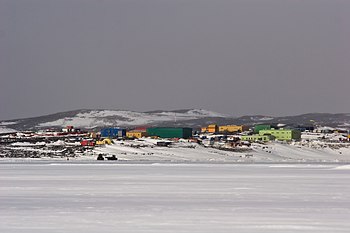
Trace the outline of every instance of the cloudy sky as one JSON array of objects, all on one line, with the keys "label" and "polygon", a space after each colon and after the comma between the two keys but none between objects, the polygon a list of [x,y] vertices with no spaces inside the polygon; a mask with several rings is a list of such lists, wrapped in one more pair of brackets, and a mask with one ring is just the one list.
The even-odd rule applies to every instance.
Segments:
[{"label": "cloudy sky", "polygon": [[261,114],[277,116],[314,112],[350,112],[350,0],[152,0],[0,0],[0,120],[26,117],[84,108],[103,108],[142,111],[165,109],[201,108],[237,116],[249,114]]}]

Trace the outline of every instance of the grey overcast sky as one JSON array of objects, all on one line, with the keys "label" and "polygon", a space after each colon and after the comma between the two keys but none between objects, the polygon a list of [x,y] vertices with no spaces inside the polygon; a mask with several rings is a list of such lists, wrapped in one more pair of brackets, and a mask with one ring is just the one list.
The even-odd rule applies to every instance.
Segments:
[{"label": "grey overcast sky", "polygon": [[237,116],[249,114],[261,114],[277,116],[316,112],[350,112],[350,0],[109,0],[0,0],[0,120],[34,116],[82,108],[103,108],[142,111],[165,109],[201,108]]}]

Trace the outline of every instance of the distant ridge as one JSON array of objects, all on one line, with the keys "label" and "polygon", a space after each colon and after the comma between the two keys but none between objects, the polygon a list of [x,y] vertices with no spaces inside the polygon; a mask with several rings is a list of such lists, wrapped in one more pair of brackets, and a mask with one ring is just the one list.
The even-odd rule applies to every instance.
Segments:
[{"label": "distant ridge", "polygon": [[104,127],[116,126],[130,128],[141,125],[154,126],[180,126],[196,128],[214,123],[219,125],[230,124],[242,124],[246,125],[279,123],[287,126],[308,125],[318,125],[350,129],[350,113],[309,113],[300,115],[292,116],[275,117],[262,115],[254,115],[234,117],[223,114],[202,109],[185,109],[168,111],[164,110],[159,110],[144,112],[140,112],[124,110],[98,109],[82,109],[62,112],[36,117],[12,120],[0,121],[0,127],[9,129],[20,130],[34,130],[48,128],[61,128],[70,125],[81,128],[88,129],[96,129]]}]

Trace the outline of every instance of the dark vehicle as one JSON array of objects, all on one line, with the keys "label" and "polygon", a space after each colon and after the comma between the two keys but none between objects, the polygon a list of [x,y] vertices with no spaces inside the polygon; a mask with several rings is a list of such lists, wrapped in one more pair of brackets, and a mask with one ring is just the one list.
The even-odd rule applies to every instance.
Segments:
[{"label": "dark vehicle", "polygon": [[118,158],[114,155],[110,156],[112,157],[106,157],[107,160],[118,160]]}]

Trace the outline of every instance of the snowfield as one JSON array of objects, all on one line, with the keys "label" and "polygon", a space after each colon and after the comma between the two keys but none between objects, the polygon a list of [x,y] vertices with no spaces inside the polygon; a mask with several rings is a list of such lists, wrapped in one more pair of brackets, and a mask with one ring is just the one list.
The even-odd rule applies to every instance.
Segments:
[{"label": "snowfield", "polygon": [[104,161],[99,163],[94,161],[66,162],[31,162],[22,163],[0,162],[0,232],[13,233],[73,233],[82,232],[86,233],[105,232],[198,232],[283,233],[301,232],[306,233],[348,233],[350,228],[350,187],[348,183],[350,179],[349,165],[311,164],[178,164],[121,164]]},{"label": "snowfield", "polygon": [[247,148],[241,148],[247,150],[242,152],[236,152],[220,150],[215,148],[209,148],[193,143],[181,141],[169,147],[158,147],[154,146],[158,140],[145,138],[141,140],[127,141],[118,141],[114,140],[114,144],[95,148],[95,154],[102,153],[104,154],[115,155],[121,160],[144,161],[160,161],[183,162],[274,162],[296,162],[300,163],[315,162],[350,162],[350,144],[342,144],[342,147],[332,149],[328,147],[323,147],[323,144],[307,145],[279,143],[275,142],[264,144],[253,143],[251,149]]},{"label": "snowfield", "polygon": [[193,163],[350,163],[350,143],[328,143],[316,141],[308,142],[295,142],[291,144],[280,142],[272,142],[264,144],[252,143],[250,147],[244,146],[235,148],[221,149],[200,145],[196,143],[185,140],[181,140],[174,142],[168,147],[162,147],[155,145],[160,141],[165,141],[160,139],[143,138],[139,140],[113,140],[114,144],[109,145],[97,146],[84,152],[77,151],[63,156],[59,154],[66,149],[65,147],[81,145],[79,142],[72,143],[59,140],[55,142],[39,142],[35,143],[25,142],[15,142],[8,145],[6,149],[23,153],[35,153],[40,154],[40,158],[36,157],[32,158],[28,157],[13,157],[4,150],[0,155],[0,161],[6,162],[28,160],[66,160],[68,155],[70,160],[79,161],[86,161],[96,160],[97,156],[101,154],[106,157],[115,155],[121,161],[143,162],[144,161],[152,162]]}]

